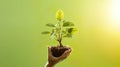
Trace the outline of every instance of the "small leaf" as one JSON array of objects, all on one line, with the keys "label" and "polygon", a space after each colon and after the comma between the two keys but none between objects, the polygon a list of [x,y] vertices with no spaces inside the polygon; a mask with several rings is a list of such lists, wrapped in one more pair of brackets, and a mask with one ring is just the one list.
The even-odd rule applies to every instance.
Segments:
[{"label": "small leaf", "polygon": [[56,28],[56,32],[60,33],[58,32],[60,32],[60,28]]},{"label": "small leaf", "polygon": [[40,34],[50,34],[50,32],[49,31],[45,31]]},{"label": "small leaf", "polygon": [[64,21],[63,20],[64,24],[63,22],[63,27],[75,26],[74,25],[74,23],[70,22],[66,21],[68,22]]},{"label": "small leaf", "polygon": [[65,32],[63,29],[62,34],[66,34],[66,30]]},{"label": "small leaf", "polygon": [[68,38],[72,37],[72,34],[69,33],[64,36],[65,37],[70,37]]},{"label": "small leaf", "polygon": [[73,34],[73,33],[77,31],[77,28],[73,28],[71,33]]},{"label": "small leaf", "polygon": [[75,28],[67,28],[67,32],[72,34],[78,30]]},{"label": "small leaf", "polygon": [[53,35],[55,33],[55,29],[52,29],[51,35]]},{"label": "small leaf", "polygon": [[55,27],[55,25],[51,23],[47,23],[49,24],[46,24],[46,26],[51,27]]},{"label": "small leaf", "polygon": [[68,28],[68,33],[71,33],[73,29],[74,28]]},{"label": "small leaf", "polygon": [[52,29],[52,31],[50,35],[50,38],[53,39],[55,38],[56,34],[56,33],[55,29]]},{"label": "small leaf", "polygon": [[60,21],[61,21],[61,20],[64,16],[64,14],[62,10],[61,9],[57,11],[56,14],[56,19]]},{"label": "small leaf", "polygon": [[54,34],[51,34],[50,38],[54,39],[56,35],[56,32],[52,33]]}]

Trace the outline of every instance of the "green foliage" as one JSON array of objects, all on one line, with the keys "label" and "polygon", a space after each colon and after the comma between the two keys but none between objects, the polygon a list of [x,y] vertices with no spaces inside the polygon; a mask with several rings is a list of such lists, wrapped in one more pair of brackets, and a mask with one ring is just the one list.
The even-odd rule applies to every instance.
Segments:
[{"label": "green foliage", "polygon": [[45,31],[40,34],[50,34],[50,32],[49,31]]},{"label": "green foliage", "polygon": [[73,33],[77,31],[77,29],[75,28],[66,28],[66,30],[64,32],[64,36],[62,37],[72,37]]},{"label": "green foliage", "polygon": [[71,33],[67,33],[64,37],[68,37],[68,38],[72,37],[72,34]]},{"label": "green foliage", "polygon": [[55,38],[56,34],[55,29],[52,29],[52,33],[51,31],[50,36],[53,40]]},{"label": "green foliage", "polygon": [[74,26],[74,23],[72,22],[67,21],[63,21],[63,27],[67,27]]},{"label": "green foliage", "polygon": [[49,24],[46,24],[46,26],[51,27],[55,27],[55,25],[51,23],[47,23]]},{"label": "green foliage", "polygon": [[67,32],[68,30],[68,33],[72,33],[71,34],[77,31],[77,29],[75,28],[68,28]]},{"label": "green foliage", "polygon": [[[62,32],[61,31],[61,27],[60,29],[57,25],[57,27],[53,24],[50,23],[45,25],[49,27],[54,27],[51,32],[47,31],[42,32],[42,34],[50,34],[53,39],[53,36],[56,36],[57,33],[60,33],[60,31],[62,35],[66,35],[62,37],[72,37],[72,34],[78,30],[75,28],[70,27],[75,25],[71,22],[67,22],[63,21],[64,22],[60,22],[63,23],[62,28],[63,26]],[[68,27],[70,28],[67,28]]]},{"label": "green foliage", "polygon": [[61,43],[63,37],[66,37],[71,38],[74,32],[78,31],[77,30],[76,28],[73,28],[74,24],[73,22],[67,21],[63,20],[65,21],[62,20],[63,16],[63,12],[62,11],[58,11],[58,13],[56,15],[57,18],[56,18],[58,22],[55,24],[49,23],[45,25],[52,28],[51,32],[47,31],[42,32],[42,34],[50,34],[50,36],[51,38],[56,40],[59,41],[60,45],[61,46],[62,46]]}]

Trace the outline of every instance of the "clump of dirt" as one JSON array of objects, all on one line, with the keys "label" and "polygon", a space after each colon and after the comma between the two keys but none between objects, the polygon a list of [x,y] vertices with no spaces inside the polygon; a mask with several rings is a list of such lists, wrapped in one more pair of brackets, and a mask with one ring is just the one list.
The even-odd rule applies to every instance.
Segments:
[{"label": "clump of dirt", "polygon": [[62,46],[53,46],[52,48],[51,46],[52,55],[55,57],[60,57],[65,51],[69,49],[70,48],[68,48],[64,46],[60,47]]}]

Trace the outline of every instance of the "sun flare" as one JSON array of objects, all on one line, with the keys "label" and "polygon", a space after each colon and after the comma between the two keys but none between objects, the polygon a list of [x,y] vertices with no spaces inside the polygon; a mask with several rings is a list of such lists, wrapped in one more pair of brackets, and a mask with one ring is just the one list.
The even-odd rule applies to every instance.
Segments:
[{"label": "sun flare", "polygon": [[119,32],[120,34],[120,0],[112,0],[112,2],[109,7],[110,8],[109,11],[109,24],[108,24],[111,30],[114,30],[111,32],[117,32],[118,33]]}]

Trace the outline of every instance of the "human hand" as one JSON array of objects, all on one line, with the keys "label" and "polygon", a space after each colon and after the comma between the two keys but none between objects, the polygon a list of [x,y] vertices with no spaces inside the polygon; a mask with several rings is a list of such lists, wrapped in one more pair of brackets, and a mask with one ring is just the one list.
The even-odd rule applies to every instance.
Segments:
[{"label": "human hand", "polygon": [[48,62],[47,67],[54,67],[54,65],[63,60],[67,58],[70,54],[72,50],[71,48],[67,47],[69,49],[67,50],[59,57],[55,57],[53,56],[51,51],[51,47],[48,47]]}]

